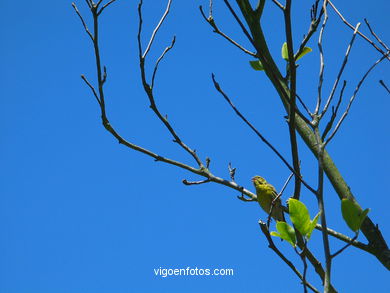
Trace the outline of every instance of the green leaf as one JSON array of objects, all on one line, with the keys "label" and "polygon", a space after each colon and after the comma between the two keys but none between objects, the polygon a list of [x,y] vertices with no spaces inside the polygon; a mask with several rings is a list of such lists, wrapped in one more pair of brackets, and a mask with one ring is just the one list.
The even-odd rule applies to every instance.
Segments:
[{"label": "green leaf", "polygon": [[359,230],[361,226],[366,217],[370,210],[368,207],[367,209],[365,209],[362,213],[360,217],[360,221],[359,228]]},{"label": "green leaf", "polygon": [[276,225],[277,231],[280,233],[274,232],[274,231],[269,234],[273,236],[279,237],[287,241],[294,247],[296,246],[296,237],[295,233],[294,228],[289,225],[288,223],[284,222],[278,221]]},{"label": "green leaf", "polygon": [[311,222],[309,213],[307,208],[303,203],[298,200],[290,198],[288,202],[290,218],[293,223],[298,230],[303,236],[307,236],[307,235],[311,228]]},{"label": "green leaf", "polygon": [[296,57],[296,61],[300,59],[305,55],[313,51],[312,50],[310,47],[304,47],[301,53]]},{"label": "green leaf", "polygon": [[357,232],[360,228],[363,222],[369,211],[369,209],[365,209],[363,212],[362,209],[357,202],[351,199],[347,198],[342,200],[341,205],[341,209],[343,217],[348,226],[352,231]]},{"label": "green leaf", "polygon": [[282,46],[281,54],[283,59],[285,59],[287,61],[289,60],[288,55],[288,49],[287,44],[285,41]]},{"label": "green leaf", "polygon": [[263,71],[264,69],[262,64],[261,61],[257,60],[255,61],[251,61],[249,62],[252,68],[257,71]]},{"label": "green leaf", "polygon": [[319,217],[321,213],[319,212],[314,218],[311,222],[310,225],[310,227],[308,231],[307,236],[306,236],[308,240],[310,239],[311,235],[317,224]]},{"label": "green leaf", "polygon": [[[287,61],[289,60],[288,53],[288,47],[286,42],[284,42],[282,46],[281,54],[283,59],[285,59]],[[312,50],[310,47],[304,47],[302,51],[297,57],[296,55],[296,61],[300,59],[307,54],[313,51]]]}]

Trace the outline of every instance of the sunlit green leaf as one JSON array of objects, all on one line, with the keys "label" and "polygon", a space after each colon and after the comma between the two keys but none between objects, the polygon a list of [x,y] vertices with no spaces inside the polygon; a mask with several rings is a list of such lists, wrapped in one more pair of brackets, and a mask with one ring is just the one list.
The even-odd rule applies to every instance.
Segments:
[{"label": "sunlit green leaf", "polygon": [[308,231],[306,236],[308,240],[310,239],[311,235],[317,224],[319,217],[321,213],[319,212],[314,218],[311,222],[310,225],[310,227]]},{"label": "sunlit green leaf", "polygon": [[296,61],[300,59],[305,55],[313,51],[312,50],[310,47],[304,47],[301,53],[296,57]]},{"label": "sunlit green leaf", "polygon": [[273,232],[269,233],[273,236],[279,237],[287,241],[294,247],[295,247],[296,243],[296,237],[295,233],[294,228],[289,225],[288,223],[284,222],[278,221],[276,225],[276,226],[278,233],[273,231]]},{"label": "sunlit green leaf", "polygon": [[257,60],[255,61],[251,61],[249,62],[252,68],[257,71],[263,71],[264,69],[262,64],[261,61]]},{"label": "sunlit green leaf", "polygon": [[342,200],[341,205],[341,209],[343,217],[348,226],[352,231],[356,232],[360,229],[361,225],[363,222],[369,211],[369,209],[367,209],[363,211],[357,202],[351,199],[347,198]]},{"label": "sunlit green leaf", "polygon": [[294,225],[303,236],[307,235],[311,227],[311,222],[309,212],[307,208],[303,203],[298,200],[290,198],[288,202],[290,218]]},{"label": "sunlit green leaf", "polygon": [[287,44],[285,41],[282,46],[281,54],[283,59],[285,59],[287,61],[289,60],[288,55],[288,49]]},{"label": "sunlit green leaf", "polygon": [[359,230],[361,226],[366,217],[370,210],[371,209],[366,208],[368,209],[365,209],[362,213],[360,217],[360,221],[359,228]]}]

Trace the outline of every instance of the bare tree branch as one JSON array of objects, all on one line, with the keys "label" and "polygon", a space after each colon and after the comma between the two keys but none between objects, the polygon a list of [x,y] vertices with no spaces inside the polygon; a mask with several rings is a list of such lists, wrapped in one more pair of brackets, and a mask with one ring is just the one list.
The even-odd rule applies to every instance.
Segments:
[{"label": "bare tree branch", "polygon": [[390,52],[389,52],[384,55],[371,66],[363,76],[356,87],[354,92],[351,98],[345,111],[341,117],[332,133],[325,142],[324,145],[327,145],[335,135],[340,127],[342,123],[348,114],[351,106],[356,97],[357,94],[366,78],[373,69],[382,61],[387,58]]},{"label": "bare tree branch", "polygon": [[110,0],[110,1],[103,5],[103,7],[99,10],[98,15],[100,15],[104,10],[105,9],[111,4],[117,0]]},{"label": "bare tree branch", "polygon": [[325,128],[321,138],[323,142],[326,137],[326,136],[331,129],[333,125],[334,121],[337,116],[338,111],[339,107],[341,104],[344,92],[347,83],[344,79],[343,85],[341,89],[338,101],[336,105],[336,107],[332,106],[332,114],[330,119]]},{"label": "bare tree branch", "polygon": [[314,113],[316,116],[318,113],[321,105],[322,99],[322,88],[324,77],[323,79],[324,73],[324,69],[325,65],[324,58],[322,43],[324,31],[327,23],[328,17],[326,6],[327,2],[328,1],[324,0],[322,11],[324,11],[324,18],[319,35],[318,44],[319,51],[320,55],[320,71],[318,85],[318,91],[317,102]]},{"label": "bare tree branch", "polygon": [[284,13],[285,31],[287,47],[288,55],[288,70],[287,75],[289,78],[290,93],[288,122],[291,152],[292,160],[295,173],[294,196],[295,199],[299,199],[301,191],[301,183],[300,178],[302,177],[301,174],[299,162],[299,154],[296,133],[295,117],[296,111],[296,68],[294,52],[291,14],[292,0],[286,0],[285,8],[283,12]]},{"label": "bare tree branch", "polygon": [[91,7],[92,9],[92,1],[90,0],[85,0],[85,1],[90,9]]},{"label": "bare tree branch", "polygon": [[267,228],[269,229],[270,224],[271,220],[271,216],[275,205],[276,203],[282,195],[284,191],[291,179],[294,175],[294,173],[291,173],[284,184],[281,190],[273,200],[272,200],[270,208],[267,219]]},{"label": "bare tree branch", "polygon": [[99,105],[101,105],[101,103],[99,98],[95,89],[92,85],[87,79],[84,75],[81,75],[81,77],[83,80],[91,90],[93,94]]},{"label": "bare tree branch", "polygon": [[[312,114],[309,109],[298,94],[296,94],[296,96],[298,100],[305,110],[306,112],[311,118]],[[308,120],[307,119],[307,118],[302,115],[304,114],[300,115],[302,119],[306,119],[305,120],[308,125],[310,125],[310,121]]]},{"label": "bare tree branch", "polygon": [[[91,11],[94,21],[94,36],[91,38],[93,42],[96,64],[98,90],[97,92],[90,82],[83,76],[82,77],[84,81],[91,90],[100,107],[102,123],[106,130],[112,134],[117,139],[119,143],[129,148],[154,158],[158,162],[163,162],[186,170],[198,175],[206,178],[206,181],[209,181],[224,185],[237,191],[249,197],[253,201],[257,201],[257,195],[234,182],[215,176],[208,170],[209,160],[206,160],[206,164],[207,168],[202,167],[196,168],[183,163],[160,155],[126,140],[113,128],[107,117],[104,99],[104,93],[103,86],[106,80],[106,71],[104,66],[103,73],[101,69],[99,44],[98,41],[98,13],[96,6]],[[142,14],[140,14],[139,22],[140,22],[138,39],[140,40],[141,27],[142,23]],[[80,18],[81,15],[76,11]],[[139,49],[141,46],[140,42],[139,43]],[[141,54],[142,59],[142,50],[140,50]],[[141,7],[139,6],[139,12]]]},{"label": "bare tree branch", "polygon": [[280,2],[276,0],[272,0],[273,3],[282,10],[286,9],[285,8]]},{"label": "bare tree branch", "polygon": [[343,247],[333,254],[332,253],[331,257],[334,258],[341,253],[347,248],[352,245],[355,240],[357,239],[358,235],[358,233],[356,233],[356,235],[351,239],[349,243],[348,243]]},{"label": "bare tree branch", "polygon": [[235,178],[236,168],[233,168],[230,162],[229,161],[228,168],[230,177],[232,182],[235,182]]},{"label": "bare tree branch", "polygon": [[[145,91],[149,99],[150,107],[159,119],[164,125],[172,135],[174,139],[173,141],[181,146],[184,150],[190,154],[197,163],[200,168],[204,168],[203,164],[198,156],[195,151],[185,144],[171,125],[166,116],[163,116],[159,110],[155,101],[153,91],[153,87],[147,82],[146,78],[145,61],[147,54],[150,50],[154,40],[157,32],[168,15],[172,0],[168,0],[168,4],[166,9],[162,17],[159,22],[155,28],[147,46],[144,52],[142,52],[141,38],[142,28],[142,5],[143,1],[141,0],[138,7],[139,19],[139,27],[137,39],[138,41],[140,66],[142,83]],[[173,39],[171,46],[165,49],[165,50],[158,60],[155,66],[153,75],[152,80],[152,85],[154,81],[155,73],[157,70],[158,64],[164,56],[172,47],[174,43]]]},{"label": "bare tree branch", "polygon": [[306,293],[308,292],[307,287],[306,277],[307,271],[307,263],[305,253],[306,248],[307,250],[307,243],[308,242],[304,241],[304,247],[302,251],[300,252],[298,251],[296,247],[294,247],[295,252],[299,255],[303,263],[304,268],[302,277],[302,282],[304,289],[304,293]]},{"label": "bare tree branch", "polygon": [[351,40],[349,44],[343,60],[342,64],[335,81],[326,103],[322,112],[320,116],[320,119],[324,116],[328,108],[331,103],[336,90],[339,82],[344,71],[345,67],[348,62],[348,58],[352,48],[356,35],[360,26],[360,23],[358,23],[354,32]]},{"label": "bare tree branch", "polygon": [[[89,30],[84,20],[77,7],[75,3],[73,1],[72,6],[74,9],[76,13],[81,21],[84,28],[86,32],[93,42],[94,40],[92,34]],[[88,1],[87,2],[89,5]]]},{"label": "bare tree branch", "polygon": [[[296,174],[294,169],[287,161],[271,143],[249,122],[245,117],[234,105],[230,99],[221,88],[219,84],[215,79],[214,73],[213,75],[212,73],[212,78],[214,85],[216,89],[224,98],[229,104],[238,116],[247,124],[264,143],[278,156],[291,172],[293,172],[295,176],[299,176]],[[312,192],[315,193],[316,191],[300,177],[299,177],[301,181],[305,186],[307,188]]]},{"label": "bare tree branch", "polygon": [[212,15],[212,10],[210,10],[209,18],[208,16],[207,18],[203,10],[202,6],[199,6],[200,11],[202,16],[205,20],[214,30],[214,32],[220,35],[235,46],[241,50],[245,53],[251,56],[256,57],[258,56],[255,53],[248,50],[238,43],[221,31],[220,31],[215,22]]},{"label": "bare tree branch", "polygon": [[332,260],[330,250],[329,237],[327,229],[326,212],[325,206],[323,189],[324,183],[324,171],[323,167],[324,155],[324,145],[321,140],[320,135],[320,131],[318,125],[314,129],[315,133],[317,142],[318,154],[318,183],[317,194],[318,206],[320,214],[321,224],[322,230],[323,245],[325,257],[326,268],[325,272],[324,285],[324,293],[330,292],[331,288],[331,272]]},{"label": "bare tree branch", "polygon": [[228,1],[229,0],[223,0],[225,4],[228,8],[231,14],[232,14],[236,21],[238,23],[242,30],[245,35],[255,48],[255,46],[254,42],[250,34],[247,29],[246,29],[244,25],[233,9]]},{"label": "bare tree branch", "polygon": [[379,37],[373,30],[367,19],[365,18],[364,20],[366,24],[370,31],[370,32],[376,39],[385,49],[386,51],[390,51],[390,49]]},{"label": "bare tree branch", "polygon": [[185,185],[200,185],[202,184],[211,182],[211,180],[209,179],[207,179],[199,181],[188,181],[185,179],[181,181],[183,182],[182,183]]},{"label": "bare tree branch", "polygon": [[380,80],[379,83],[386,89],[389,94],[390,94],[390,90],[387,86],[383,80]]},{"label": "bare tree branch", "polygon": [[[353,25],[349,23],[330,0],[327,0],[330,5],[336,13],[348,27],[355,31],[357,29]],[[369,43],[378,51],[383,55],[386,55],[386,52],[385,52],[381,49],[371,40],[369,38],[359,31],[357,31],[357,34],[361,36],[361,37]],[[390,59],[388,55],[387,56],[386,58],[390,61]]]},{"label": "bare tree branch", "polygon": [[159,64],[165,56],[173,47],[175,43],[176,38],[174,36],[170,45],[171,46],[166,47],[162,54],[160,56],[157,60],[153,71],[151,82],[151,87],[153,90],[154,86],[154,83]]},{"label": "bare tree branch", "polygon": [[[164,13],[159,22],[155,28],[151,36],[148,44],[142,56],[143,59],[145,59],[147,55],[150,50],[154,40],[157,33],[167,16],[170,10],[172,0],[168,0],[166,9]],[[142,6],[142,4],[143,0],[140,1],[140,6]]]},{"label": "bare tree branch", "polygon": [[295,55],[296,59],[303,51],[306,45],[317,30],[319,24],[324,13],[324,9],[321,9],[318,16],[317,16],[319,0],[316,0],[311,9],[311,21],[310,26],[307,33],[304,37],[302,41],[298,51]]},{"label": "bare tree branch", "polygon": [[[372,254],[374,253],[373,248],[368,245],[358,241],[354,240],[351,238],[347,236],[332,229],[328,228],[327,227],[327,231],[329,235],[346,243],[352,243],[352,247],[353,246],[356,248],[363,250]],[[320,231],[322,231],[322,226],[319,224],[317,224],[315,228]]]}]

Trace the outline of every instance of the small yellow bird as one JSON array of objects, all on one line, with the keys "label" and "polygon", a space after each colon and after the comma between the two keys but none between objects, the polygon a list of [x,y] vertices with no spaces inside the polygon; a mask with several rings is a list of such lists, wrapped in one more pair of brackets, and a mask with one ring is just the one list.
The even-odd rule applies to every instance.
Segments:
[{"label": "small yellow bird", "polygon": [[[274,187],[270,184],[263,178],[259,176],[255,176],[251,179],[256,189],[257,198],[260,205],[264,211],[268,214],[271,208],[272,201],[277,197],[277,193]],[[280,221],[285,221],[283,210],[280,197],[275,203],[271,215],[275,220]]]}]

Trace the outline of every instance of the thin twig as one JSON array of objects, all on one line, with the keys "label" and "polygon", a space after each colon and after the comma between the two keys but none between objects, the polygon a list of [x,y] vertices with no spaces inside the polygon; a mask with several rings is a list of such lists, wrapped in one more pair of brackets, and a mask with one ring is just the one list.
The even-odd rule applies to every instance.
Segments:
[{"label": "thin twig", "polygon": [[276,0],[272,0],[273,3],[282,10],[284,11],[285,7],[278,1]]},{"label": "thin twig", "polygon": [[143,0],[140,0],[138,4],[138,31],[137,36],[138,50],[139,58],[141,61],[142,57],[142,52],[143,52],[141,39],[142,27],[143,24],[142,11]]},{"label": "thin twig", "polygon": [[357,94],[366,78],[373,69],[382,61],[386,58],[387,58],[390,52],[389,52],[384,55],[371,66],[363,76],[356,87],[354,92],[351,98],[345,111],[336,125],[335,128],[332,133],[325,142],[324,145],[327,145],[335,135],[346,117],[348,114],[351,106],[355,99]]},{"label": "thin twig", "polygon": [[386,51],[390,51],[390,49],[379,37],[373,30],[367,19],[365,18],[364,20],[366,24],[370,31],[370,32],[376,39],[386,50]]},{"label": "thin twig", "polygon": [[318,42],[318,46],[320,55],[320,71],[318,85],[318,91],[317,102],[316,107],[314,113],[316,115],[318,115],[322,100],[322,89],[325,63],[324,61],[324,57],[322,43],[324,31],[327,23],[328,17],[326,6],[328,0],[324,0],[323,8],[322,9],[324,12],[324,19],[320,30]]},{"label": "thin twig", "polygon": [[269,229],[270,224],[271,220],[271,216],[275,205],[278,200],[279,200],[288,184],[293,176],[294,176],[294,173],[291,173],[285,182],[281,190],[273,200],[272,200],[270,208],[267,219],[267,228]]},{"label": "thin twig", "polygon": [[241,50],[245,53],[251,56],[256,57],[258,56],[255,53],[248,50],[238,43],[221,31],[220,31],[215,22],[211,13],[210,11],[210,17],[206,17],[206,16],[203,10],[202,6],[199,6],[200,11],[202,16],[205,20],[214,30],[214,32],[220,35],[235,46]]},{"label": "thin twig", "polygon": [[304,266],[303,275],[303,280],[304,292],[306,293],[308,292],[307,287],[306,275],[307,273],[307,262],[305,257],[303,254],[302,259],[302,261]]},{"label": "thin twig", "polygon": [[84,28],[89,37],[90,37],[92,41],[94,41],[92,33],[90,32],[87,25],[79,11],[75,3],[73,1],[72,6],[74,9],[76,13],[81,21]]},{"label": "thin twig", "polygon": [[102,68],[100,52],[99,45],[99,23],[98,21],[99,15],[97,14],[100,3],[96,5],[91,0],[91,13],[93,17],[93,44],[95,55],[96,72],[97,78],[98,90],[100,103],[101,113],[103,124],[107,124],[108,122],[106,115],[105,101],[105,97],[103,88],[107,74],[104,66],[104,73],[102,73]]},{"label": "thin twig", "polygon": [[85,0],[85,1],[90,9],[92,8],[92,4],[91,0]]},{"label": "thin twig", "polygon": [[[356,241],[352,241],[352,238],[349,237],[332,229],[328,227],[327,230],[327,231],[329,235],[346,243],[350,243],[351,242],[354,247],[365,251],[371,253],[373,253],[373,249],[371,246],[355,240]],[[322,226],[319,224],[317,224],[315,228],[320,231],[322,231]]]},{"label": "thin twig", "polygon": [[[168,14],[169,13],[172,1],[173,0],[168,0],[167,6],[165,11],[159,22],[155,28],[151,36],[148,44],[142,56],[143,59],[145,59],[148,53],[149,52],[154,40],[157,33],[164,21]],[[140,2],[142,6],[142,0]]]},{"label": "thin twig", "polygon": [[[172,0],[168,0],[168,4],[166,9],[162,17],[153,32],[146,49],[142,52],[141,38],[142,26],[142,5],[143,1],[140,0],[138,8],[139,20],[139,26],[137,38],[138,42],[140,67],[142,84],[147,95],[150,103],[150,107],[159,119],[164,125],[172,135],[174,139],[173,141],[181,146],[184,150],[190,154],[197,163],[200,168],[204,168],[202,161],[200,159],[196,153],[196,151],[185,144],[168,121],[167,117],[162,115],[157,106],[153,93],[153,86],[148,83],[146,79],[145,60],[148,52],[151,48],[157,32],[166,18],[169,12],[170,7]],[[158,60],[155,66],[153,75],[152,80],[152,85],[153,83],[158,64],[164,56],[172,47],[174,43],[173,39],[171,46],[165,49],[165,50]]]},{"label": "thin twig", "polygon": [[[349,23],[330,0],[327,1],[336,13],[346,25],[350,28],[355,31],[357,29],[353,25]],[[356,33],[359,35],[369,43],[377,50],[383,55],[386,55],[386,52],[385,52],[381,49],[371,40],[369,38],[359,31]],[[387,56],[386,58],[390,61],[390,59],[388,55]]]},{"label": "thin twig", "polygon": [[333,254],[332,253],[331,257],[334,258],[341,253],[347,248],[352,245],[355,240],[357,239],[358,235],[358,233],[356,233],[356,235],[352,238],[350,242],[348,243],[343,247]]},{"label": "thin twig", "polygon": [[152,90],[154,88],[154,84],[155,78],[158,68],[158,66],[159,64],[166,54],[167,53],[172,49],[175,43],[176,37],[174,36],[170,45],[167,47],[165,49],[158,59],[157,59],[153,72],[151,82],[151,86]]},{"label": "thin twig", "polygon": [[[221,88],[219,84],[215,79],[215,77],[213,73],[212,75],[212,79],[215,87],[217,91],[221,94],[231,107],[238,116],[248,125],[265,144],[278,156],[291,172],[293,172],[296,177],[299,174],[296,174],[294,169],[287,161],[271,143],[252,125],[234,105],[230,99]],[[300,177],[299,177],[301,181],[311,192],[315,193],[316,191]]]},{"label": "thin twig", "polygon": [[[312,114],[309,109],[298,94],[296,94],[296,96],[298,100],[305,110],[307,114],[311,117]],[[308,119],[302,115],[301,118],[306,119],[305,121],[309,124],[307,125],[310,125],[310,121],[306,120]]]},{"label": "thin twig", "polygon": [[183,179],[182,182],[185,185],[200,185],[202,184],[211,182],[211,180],[209,179],[207,179],[199,181],[188,181],[185,179]]},{"label": "thin twig", "polygon": [[344,79],[343,85],[341,89],[338,101],[336,105],[336,107],[332,106],[332,114],[330,119],[325,128],[321,138],[323,142],[325,140],[326,136],[331,129],[333,125],[334,121],[337,116],[338,110],[341,104],[344,92],[347,83]]},{"label": "thin twig", "polygon": [[205,162],[206,160],[206,168],[209,169],[211,160],[209,157],[206,157]]},{"label": "thin twig", "polygon": [[386,89],[389,94],[390,94],[390,90],[387,86],[383,80],[380,80],[379,83]]},{"label": "thin twig", "polygon": [[291,173],[285,182],[279,194],[281,195],[283,193],[292,177],[292,176],[295,174]]},{"label": "thin twig", "polygon": [[[310,250],[306,247],[306,249],[302,249],[304,248],[304,244],[302,243],[301,245],[298,241],[297,245],[302,251],[313,267],[323,283],[324,283],[325,277],[325,272],[322,266],[320,261],[316,258]],[[328,292],[332,293],[336,293],[337,291],[331,285],[331,290]]]},{"label": "thin twig", "polygon": [[325,207],[323,190],[324,182],[324,171],[323,167],[324,159],[324,146],[321,140],[320,135],[320,131],[318,125],[314,129],[317,145],[318,151],[318,185],[317,194],[318,206],[320,214],[322,233],[323,244],[325,257],[325,263],[326,271],[325,269],[324,288],[324,292],[330,292],[331,288],[331,272],[332,260],[330,250],[329,237],[327,229],[326,215],[326,211]]},{"label": "thin twig", "polygon": [[298,199],[300,198],[301,187],[301,183],[300,178],[301,178],[299,162],[299,154],[296,133],[295,117],[296,111],[296,67],[293,44],[293,38],[292,27],[291,14],[292,0],[286,0],[285,8],[283,12],[284,13],[285,31],[287,47],[288,55],[288,71],[287,75],[289,76],[290,88],[289,111],[288,117],[289,135],[290,141],[291,153],[295,174],[294,193],[293,198]]},{"label": "thin twig", "polygon": [[246,29],[244,25],[233,9],[228,1],[229,0],[223,0],[225,4],[228,8],[231,13],[241,28],[243,32],[248,39],[252,44],[255,47],[254,41],[253,40],[247,29]]},{"label": "thin twig", "polygon": [[92,85],[87,79],[84,75],[81,75],[82,80],[84,81],[91,90],[93,94],[99,105],[101,105],[100,100],[95,89]]},{"label": "thin twig", "polygon": [[320,18],[323,12],[323,10],[321,9],[319,14],[317,17],[318,8],[320,0],[315,0],[315,1],[310,10],[311,20],[313,21]]},{"label": "thin twig", "polygon": [[104,4],[102,8],[99,10],[98,15],[100,15],[104,10],[105,9],[111,4],[117,0],[110,0],[108,3]]},{"label": "thin twig", "polygon": [[294,251],[299,255],[303,263],[304,268],[302,277],[302,282],[304,289],[304,293],[307,293],[307,284],[306,280],[307,268],[308,267],[307,264],[305,253],[304,253],[307,247],[307,242],[308,241],[304,240],[304,246],[302,251],[300,253],[295,246]]},{"label": "thin twig", "polygon": [[229,161],[228,166],[229,174],[232,182],[235,182],[235,178],[236,168],[233,168],[230,162]]},{"label": "thin twig", "polygon": [[237,200],[238,199],[244,202],[256,202],[258,201],[252,198],[247,199],[247,198],[244,197],[244,194],[239,195],[241,196],[237,196]]},{"label": "thin twig", "polygon": [[347,49],[345,56],[343,60],[342,64],[335,81],[330,94],[325,105],[320,118],[324,116],[332,100],[337,88],[339,82],[344,71],[345,67],[348,62],[348,58],[352,48],[356,35],[360,26],[360,23],[358,23],[352,37]]},{"label": "thin twig", "polygon": [[209,3],[209,17],[211,18],[213,14],[213,0],[210,0]]},{"label": "thin twig", "polygon": [[323,14],[325,9],[321,9],[319,14],[317,17],[317,12],[319,0],[316,0],[311,9],[311,21],[310,26],[307,33],[304,37],[299,48],[298,52],[295,54],[295,58],[296,58],[300,55],[311,38],[316,31],[321,20]]}]

